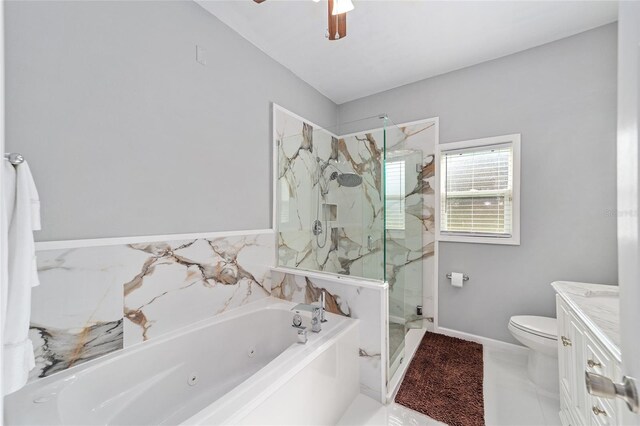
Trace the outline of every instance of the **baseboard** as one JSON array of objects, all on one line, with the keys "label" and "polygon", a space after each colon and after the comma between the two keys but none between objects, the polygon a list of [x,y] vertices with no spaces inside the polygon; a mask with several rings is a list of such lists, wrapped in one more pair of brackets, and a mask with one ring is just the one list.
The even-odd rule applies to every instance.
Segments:
[{"label": "baseboard", "polygon": [[464,332],[459,331],[442,327],[435,327],[435,333],[441,334],[466,340],[478,343],[488,347],[522,354],[527,354],[529,349],[523,346],[518,345],[497,340]]}]

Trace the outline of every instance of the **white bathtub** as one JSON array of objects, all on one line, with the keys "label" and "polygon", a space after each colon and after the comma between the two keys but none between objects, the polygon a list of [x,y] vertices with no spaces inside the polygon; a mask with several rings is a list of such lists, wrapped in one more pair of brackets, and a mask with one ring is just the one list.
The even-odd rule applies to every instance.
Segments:
[{"label": "white bathtub", "polygon": [[19,425],[119,425],[226,424],[331,424],[336,422],[359,391],[357,321],[331,314],[320,333],[308,333],[309,341],[305,344],[298,344],[296,330],[291,325],[293,303],[267,298],[153,340],[108,355],[37,381],[5,398],[5,423]]}]

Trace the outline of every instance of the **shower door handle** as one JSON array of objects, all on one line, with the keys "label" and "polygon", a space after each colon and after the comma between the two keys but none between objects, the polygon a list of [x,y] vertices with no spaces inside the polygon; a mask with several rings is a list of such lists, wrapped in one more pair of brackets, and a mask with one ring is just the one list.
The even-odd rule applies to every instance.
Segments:
[{"label": "shower door handle", "polygon": [[372,249],[372,240],[373,240],[371,235],[368,235],[367,238],[367,248],[370,252]]}]

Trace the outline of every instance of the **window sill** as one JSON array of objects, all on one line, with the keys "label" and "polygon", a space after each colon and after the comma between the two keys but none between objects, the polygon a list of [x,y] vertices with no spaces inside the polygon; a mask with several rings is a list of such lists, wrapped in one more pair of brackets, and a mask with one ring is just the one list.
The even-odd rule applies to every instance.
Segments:
[{"label": "window sill", "polygon": [[509,238],[497,238],[477,236],[444,235],[440,234],[436,236],[436,241],[451,242],[470,243],[481,244],[506,245],[520,245],[520,241],[519,236],[513,236]]}]

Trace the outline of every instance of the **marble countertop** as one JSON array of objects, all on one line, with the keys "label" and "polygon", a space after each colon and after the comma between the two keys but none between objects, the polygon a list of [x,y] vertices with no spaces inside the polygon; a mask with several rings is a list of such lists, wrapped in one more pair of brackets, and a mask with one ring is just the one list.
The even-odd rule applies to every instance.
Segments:
[{"label": "marble countertop", "polygon": [[562,281],[557,281],[551,284],[556,291],[574,310],[581,319],[608,350],[619,360],[621,356],[620,347],[619,308],[619,286]]}]

